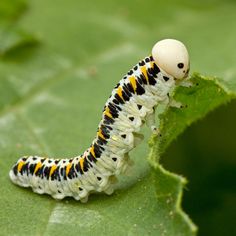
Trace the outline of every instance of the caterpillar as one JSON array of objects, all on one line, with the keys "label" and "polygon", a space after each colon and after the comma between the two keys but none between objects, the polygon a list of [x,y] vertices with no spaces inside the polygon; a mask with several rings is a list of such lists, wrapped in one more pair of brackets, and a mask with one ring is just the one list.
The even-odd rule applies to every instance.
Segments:
[{"label": "caterpillar", "polygon": [[34,192],[41,194],[47,193],[56,199],[62,199],[65,197],[70,196],[82,202],[87,202],[89,194],[93,192],[104,192],[111,195],[114,190],[114,183],[116,180],[116,176],[124,172],[130,164],[129,153],[144,137],[139,132],[141,127],[145,121],[153,133],[158,134],[159,132],[155,124],[155,108],[160,105],[181,107],[181,104],[173,100],[171,94],[177,86],[188,86],[189,60],[188,52],[184,44],[179,41],[172,39],[165,39],[156,43],[153,48],[151,55],[138,62],[120,81],[113,90],[103,109],[102,118],[99,124],[96,135],[90,146],[82,155],[67,159],[56,159],[33,156],[25,156],[21,158],[15,163],[10,171],[9,175],[12,182],[23,187],[31,187]]}]

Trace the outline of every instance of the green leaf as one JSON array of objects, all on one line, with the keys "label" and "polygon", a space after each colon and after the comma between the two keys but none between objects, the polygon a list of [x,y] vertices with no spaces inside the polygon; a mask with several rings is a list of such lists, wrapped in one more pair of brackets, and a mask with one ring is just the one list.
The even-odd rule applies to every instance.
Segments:
[{"label": "green leaf", "polygon": [[[180,102],[185,106],[181,109],[169,107],[164,113],[161,113],[159,125],[160,129],[160,136],[153,136],[149,141],[150,148],[149,159],[150,163],[156,171],[156,178],[158,181],[157,195],[161,195],[164,199],[168,196],[173,194],[173,192],[177,195],[174,198],[175,205],[173,209],[179,214],[183,216],[189,224],[193,232],[196,230],[187,217],[181,210],[181,203],[182,191],[186,184],[185,178],[169,172],[164,169],[159,162],[160,160],[160,156],[166,149],[171,142],[190,125],[197,120],[204,117],[209,112],[218,106],[227,102],[236,97],[236,93],[225,88],[220,84],[216,78],[205,77],[195,73],[190,79],[193,84],[192,88],[180,87],[177,88],[174,95],[175,100]],[[171,179],[176,181],[175,185],[175,191],[173,191],[174,186],[166,187]]]},{"label": "green leaf", "polygon": [[170,143],[190,125],[195,121],[203,117],[218,106],[228,102],[232,99],[236,97],[236,93],[228,89],[218,82],[219,79],[209,77],[205,77],[195,73],[190,79],[193,85],[191,88],[183,87],[178,87],[175,92],[174,99],[182,103],[184,107],[182,111],[177,108],[168,108],[165,112],[161,114],[159,127],[160,129],[161,137],[153,137],[153,140],[151,140],[151,147],[156,150],[151,150],[154,154],[150,156],[150,161],[154,163],[159,161],[160,156],[166,149]]},{"label": "green leaf", "polygon": [[27,7],[26,0],[15,0],[11,1],[5,0],[0,1],[0,58],[4,57],[8,59],[12,58],[16,59],[17,53],[20,51],[26,50],[30,47],[36,46],[39,42],[39,36],[35,34],[29,33],[20,27],[17,23],[17,21],[22,15],[25,11]]},{"label": "green leaf", "polygon": [[[164,152],[169,144],[189,125],[219,105],[230,100],[236,91],[234,64],[235,60],[234,45],[235,38],[234,27],[236,6],[233,2],[227,1],[216,4],[175,0],[162,2],[102,1],[98,4],[88,1],[83,2],[75,0],[64,1],[60,0],[52,1],[30,1],[26,11],[21,6],[5,12],[4,21],[8,24],[16,23],[18,27],[26,32],[34,32],[41,37],[43,43],[35,50],[18,47],[21,37],[15,36],[14,32],[2,34],[6,46],[2,46],[7,53],[11,48],[15,48],[9,60],[0,60],[0,190],[0,230],[2,235],[153,235],[196,235],[196,227],[181,209],[181,199],[186,180],[165,170],[158,164],[159,154]],[[171,108],[160,118],[162,137],[153,142],[150,155],[151,169],[147,160],[148,152],[147,140],[130,153],[135,163],[127,176],[122,176],[114,194],[110,196],[102,195],[92,195],[86,205],[71,199],[56,201],[45,195],[36,195],[30,190],[17,187],[10,182],[8,173],[12,165],[20,156],[30,154],[65,157],[77,155],[87,147],[94,136],[101,114],[102,108],[113,87],[126,71],[140,59],[149,54],[151,48],[155,41],[169,37],[178,38],[185,42],[190,50],[192,68],[207,74],[214,74],[223,79],[213,79],[194,74],[192,80],[200,84],[191,88],[179,88],[176,92],[176,99],[189,106],[181,111]],[[150,131],[144,129],[147,139],[150,135]]]},{"label": "green leaf", "polygon": [[25,50],[30,48],[36,46],[39,42],[38,36],[34,35],[31,33],[26,32],[23,30],[17,27],[7,27],[7,29],[4,28],[0,33],[0,57],[4,57],[10,59],[16,58],[16,57],[20,50]]},{"label": "green leaf", "polygon": [[13,21],[16,19],[26,10],[27,6],[27,0],[10,0],[12,1],[5,0],[1,0],[0,5],[0,20],[2,24],[2,21]]}]

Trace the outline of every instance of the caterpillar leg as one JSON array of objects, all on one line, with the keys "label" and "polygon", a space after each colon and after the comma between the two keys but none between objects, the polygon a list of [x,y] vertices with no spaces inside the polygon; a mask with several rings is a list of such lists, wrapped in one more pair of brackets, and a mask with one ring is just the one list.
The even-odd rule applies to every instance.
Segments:
[{"label": "caterpillar leg", "polygon": [[177,101],[173,99],[170,99],[169,104],[168,103],[169,107],[179,108],[183,108],[184,106],[182,103]]},{"label": "caterpillar leg", "polygon": [[166,108],[170,107],[177,108],[182,108],[187,107],[180,102],[176,101],[173,97],[169,97],[169,93],[164,100],[163,103],[164,105],[165,103]]},{"label": "caterpillar leg", "polygon": [[153,108],[153,112],[148,114],[147,114],[146,118],[146,122],[147,126],[151,129],[152,133],[158,135],[160,133],[159,130],[156,125],[155,116],[155,111]]},{"label": "caterpillar leg", "polygon": [[[181,108],[187,107],[186,106],[182,104],[183,103],[177,101],[172,98],[174,97],[170,98],[169,99],[169,104],[168,104],[170,107]],[[184,87],[190,88],[193,87],[194,84],[189,80],[185,80],[181,81],[178,85]]]},{"label": "caterpillar leg", "polygon": [[144,135],[140,133],[134,132],[133,131],[134,139],[134,146],[136,146],[140,144],[143,140],[144,139]]},{"label": "caterpillar leg", "polygon": [[114,183],[115,185],[118,181],[118,179],[113,175],[109,177],[109,183],[110,183],[106,189],[104,191],[106,194],[111,195],[114,191]]},{"label": "caterpillar leg", "polygon": [[182,81],[178,84],[179,86],[191,88],[193,85],[193,83],[189,80],[184,80]]}]

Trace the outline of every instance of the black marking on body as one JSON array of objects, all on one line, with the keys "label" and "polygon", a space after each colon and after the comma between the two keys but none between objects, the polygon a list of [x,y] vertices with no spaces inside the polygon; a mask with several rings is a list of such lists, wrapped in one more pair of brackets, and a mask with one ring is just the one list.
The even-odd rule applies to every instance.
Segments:
[{"label": "black marking on body", "polygon": [[[114,119],[111,119],[113,118],[106,116],[108,115],[104,115],[103,123],[107,125],[112,124],[114,123]],[[105,137],[105,136],[104,135],[104,137]]]},{"label": "black marking on body", "polygon": [[142,105],[138,104],[137,105],[138,109],[141,110],[142,109]]},{"label": "black marking on body", "polygon": [[146,85],[147,83],[147,82],[145,78],[144,79],[144,75],[142,80],[142,75],[139,76],[141,77],[137,77],[136,79],[136,83],[137,85],[137,81],[140,85],[145,85],[143,79],[146,81]]},{"label": "black marking on body", "polygon": [[42,166],[38,168],[39,169],[35,172],[35,176],[36,176],[40,177],[42,173],[42,171],[44,167],[44,165],[42,165]]},{"label": "black marking on body", "polygon": [[37,164],[31,164],[29,167],[29,171],[31,175],[33,175],[36,165]]},{"label": "black marking on body", "polygon": [[83,174],[83,169],[82,171],[79,161],[75,166],[76,171],[80,173],[81,174]]},{"label": "black marking on body", "polygon": [[131,68],[130,72],[129,70],[127,74],[130,76],[133,74],[133,70]]},{"label": "black marking on body", "polygon": [[105,138],[108,139],[110,137],[109,133],[108,126],[102,124],[100,127],[102,133]]},{"label": "black marking on body", "polygon": [[121,111],[122,110],[120,106],[114,103],[110,102],[109,104],[110,104],[117,110]]},{"label": "black marking on body", "polygon": [[169,77],[165,76],[163,76],[163,79],[167,82],[169,79]]},{"label": "black marking on body", "polygon": [[97,136],[97,142],[99,145],[103,145],[107,144],[107,140],[104,139],[99,136]]},{"label": "black marking on body", "polygon": [[145,93],[145,89],[136,81],[136,85],[137,85],[136,91],[138,95],[141,95]]},{"label": "black marking on body", "polygon": [[143,84],[147,85],[147,81],[144,75],[143,74],[139,74],[141,75],[137,78],[140,78],[142,82],[142,84]]},{"label": "black marking on body", "polygon": [[60,174],[63,179],[64,173],[64,167],[61,166],[60,169]]},{"label": "black marking on body", "polygon": [[129,89],[125,83],[123,86],[123,90],[129,98],[130,97],[132,96],[131,91],[129,91]]},{"label": "black marking on body", "polygon": [[125,101],[129,101],[130,97],[127,93],[126,95],[124,88],[122,90],[122,97],[123,97]]},{"label": "black marking on body", "polygon": [[151,68],[148,68],[147,72],[148,76],[148,80],[150,85],[154,86],[156,84],[156,80],[153,75],[153,72]]},{"label": "black marking on body", "polygon": [[118,118],[119,114],[116,107],[111,103],[110,104],[109,102],[108,107],[113,118]]},{"label": "black marking on body", "polygon": [[153,72],[155,75],[156,76],[159,72],[160,74],[160,70],[158,66],[154,63],[153,66]]},{"label": "black marking on body", "polygon": [[77,175],[74,169],[74,165],[73,163],[69,171],[68,176],[69,179],[73,179],[73,178],[77,177]]},{"label": "black marking on body", "polygon": [[22,167],[20,172],[23,176],[23,173],[26,173],[27,177],[29,174],[29,162],[26,162]]},{"label": "black marking on body", "polygon": [[13,172],[16,176],[18,173],[18,164],[16,164],[13,168]]},{"label": "black marking on body", "polygon": [[45,167],[43,171],[43,176],[47,179],[49,179],[49,175],[51,167],[45,166]]},{"label": "black marking on body", "polygon": [[[98,160],[90,153],[88,156],[88,160],[91,162],[96,162]],[[98,157],[97,156],[97,158],[98,158]]]},{"label": "black marking on body", "polygon": [[63,169],[63,176],[62,176],[64,180],[67,180],[66,170],[67,166],[65,166],[61,169]]},{"label": "black marking on body", "polygon": [[113,103],[114,103],[118,105],[120,104],[118,100],[115,98],[113,99]]},{"label": "black marking on body", "polygon": [[101,155],[102,151],[104,151],[104,148],[100,146],[96,143],[93,144],[94,148],[94,151],[97,158],[99,158]]},{"label": "black marking on body", "polygon": [[84,172],[87,172],[88,171],[91,166],[92,168],[92,165],[88,160],[86,156],[84,159],[83,167],[85,168],[83,168]]},{"label": "black marking on body", "polygon": [[51,177],[52,180],[56,180],[60,182],[61,180],[59,172],[60,168],[60,166],[57,166],[57,167],[53,173]]},{"label": "black marking on body", "polygon": [[128,83],[124,85],[131,93],[135,93],[135,92],[131,84],[132,83]]},{"label": "black marking on body", "polygon": [[124,102],[122,98],[116,93],[115,95],[114,95],[116,99],[120,104],[124,104]]},{"label": "black marking on body", "polygon": [[143,60],[138,63],[140,67],[141,66],[144,66],[145,64],[145,62]]}]

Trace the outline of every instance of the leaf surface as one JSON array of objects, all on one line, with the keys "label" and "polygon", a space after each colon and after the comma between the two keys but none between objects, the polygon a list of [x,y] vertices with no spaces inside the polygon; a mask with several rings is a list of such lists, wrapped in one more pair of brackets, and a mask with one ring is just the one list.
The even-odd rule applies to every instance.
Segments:
[{"label": "leaf surface", "polygon": [[[232,53],[227,55],[233,44],[234,34],[224,26],[234,22],[236,6],[233,2],[220,3],[222,8],[208,3],[203,10],[201,2],[177,1],[158,2],[153,0],[148,3],[142,2],[125,2],[101,1],[96,4],[92,2],[79,2],[75,0],[64,1],[60,0],[52,1],[41,0],[28,2],[16,1],[8,10],[0,10],[7,13],[2,16],[5,24],[12,24],[13,18],[18,27],[25,32],[32,32],[20,39],[10,27],[8,34],[2,33],[0,50],[6,55],[14,47],[14,51],[8,58],[0,57],[0,181],[0,230],[3,235],[134,235],[196,235],[196,227],[181,209],[181,197],[186,180],[165,170],[158,164],[159,154],[164,152],[167,146],[189,125],[196,120],[205,116],[209,111],[233,98],[236,91],[235,72],[233,66],[229,66],[235,59]],[[70,157],[82,152],[90,143],[95,134],[103,106],[112,89],[119,79],[140,59],[147,55],[155,41],[165,37],[174,37],[184,41],[189,48],[193,63],[191,68],[218,76],[225,79],[214,79],[194,74],[192,80],[200,85],[189,88],[179,88],[176,92],[176,99],[189,106],[185,110],[170,109],[159,119],[163,138],[151,141],[151,151],[149,157],[150,166],[147,159],[148,153],[147,139],[130,154],[135,163],[127,176],[122,176],[116,191],[112,196],[100,195],[92,195],[87,204],[82,204],[71,199],[56,201],[47,196],[36,195],[28,189],[23,189],[13,185],[8,178],[8,171],[19,156],[32,154],[62,157]],[[223,36],[217,33],[220,27],[228,37],[223,49],[217,47]],[[222,58],[227,58],[228,63],[214,60],[216,54],[215,47]],[[33,35],[40,35],[40,47],[30,47],[39,39]],[[210,40],[215,33],[214,42],[206,45],[205,40]],[[199,38],[198,29],[204,25],[200,33],[205,36]],[[150,132],[144,128],[146,138],[150,137]],[[8,35],[12,35],[12,41],[7,39]],[[221,17],[221,12],[229,12]],[[162,9],[156,14],[157,9]]]}]

